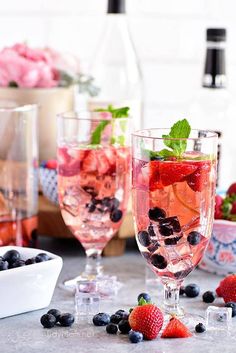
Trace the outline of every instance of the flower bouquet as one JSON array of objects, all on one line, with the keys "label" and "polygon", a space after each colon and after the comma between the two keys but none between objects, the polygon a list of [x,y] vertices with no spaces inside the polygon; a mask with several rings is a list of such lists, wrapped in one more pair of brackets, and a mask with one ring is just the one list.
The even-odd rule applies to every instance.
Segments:
[{"label": "flower bouquet", "polygon": [[39,156],[40,160],[45,160],[56,157],[56,115],[64,111],[73,110],[74,106],[75,90],[76,85],[79,85],[83,90],[87,90],[90,95],[96,94],[96,89],[93,87],[91,78],[87,78],[80,73],[79,61],[75,56],[68,54],[62,54],[51,48],[32,48],[23,42],[0,50],[0,98],[3,105],[11,101],[14,105],[31,104],[38,104],[39,108]]}]

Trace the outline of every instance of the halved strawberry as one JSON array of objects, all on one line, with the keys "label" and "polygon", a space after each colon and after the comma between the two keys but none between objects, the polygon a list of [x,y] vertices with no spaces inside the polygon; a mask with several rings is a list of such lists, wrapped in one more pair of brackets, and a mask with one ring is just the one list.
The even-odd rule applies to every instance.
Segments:
[{"label": "halved strawberry", "polygon": [[161,336],[161,338],[187,338],[192,336],[192,334],[186,326],[179,320],[175,317],[172,317],[169,322],[165,328]]},{"label": "halved strawberry", "polygon": [[92,150],[90,151],[89,151],[83,161],[83,163],[82,168],[84,172],[95,172],[97,170],[98,164],[96,153],[96,152]]},{"label": "halved strawberry", "polygon": [[193,173],[186,178],[188,184],[193,191],[198,192],[202,191],[204,187],[206,187],[208,183],[209,179],[209,175],[211,167],[210,161],[202,161],[198,162],[195,162],[195,165],[197,168],[194,173]]},{"label": "halved strawberry", "polygon": [[107,173],[110,167],[109,161],[108,160],[106,156],[103,151],[97,151],[96,155],[97,157],[97,165],[99,174],[103,174]]},{"label": "halved strawberry", "polygon": [[149,166],[150,177],[149,182],[149,187],[150,191],[156,191],[154,190],[159,189],[163,188],[163,184],[161,183],[160,174],[160,162],[158,161],[150,161]]},{"label": "halved strawberry", "polygon": [[160,162],[159,170],[161,182],[165,186],[171,185],[177,182],[181,182],[184,181],[187,176],[195,172],[197,168],[196,164],[187,162],[182,162],[166,161],[164,162]]},{"label": "halved strawberry", "polygon": [[68,148],[68,152],[67,150],[68,155],[74,159],[75,159],[81,162],[84,158],[86,153],[86,150],[74,148]]}]

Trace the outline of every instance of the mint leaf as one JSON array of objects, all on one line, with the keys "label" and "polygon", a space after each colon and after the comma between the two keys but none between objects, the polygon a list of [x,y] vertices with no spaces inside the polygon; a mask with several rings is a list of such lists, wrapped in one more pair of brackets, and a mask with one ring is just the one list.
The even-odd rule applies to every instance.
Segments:
[{"label": "mint leaf", "polygon": [[[127,107],[115,108],[111,105],[108,105],[108,107],[104,109],[105,108],[100,108],[93,110],[96,112],[110,112],[112,116],[112,119],[124,118],[128,117],[129,109],[131,108]],[[110,122],[110,120],[101,120],[101,121],[97,126],[93,132],[92,135],[91,140],[91,144],[100,144],[101,140],[101,135],[105,128]],[[122,145],[124,145],[125,140],[125,136],[121,135],[117,137],[116,138],[113,134],[111,138],[111,143],[113,144],[117,142]],[[122,124],[123,122],[122,120],[121,122],[121,129],[124,133],[125,131],[126,125]]]},{"label": "mint leaf", "polygon": [[101,120],[101,121],[97,126],[93,132],[91,138],[91,143],[92,145],[96,144],[96,145],[100,144],[101,140],[101,135],[105,128],[110,122],[109,120]]},{"label": "mint leaf", "polygon": [[158,153],[164,157],[167,157],[171,155],[180,158],[185,151],[187,147],[187,143],[186,139],[190,136],[191,129],[190,125],[186,119],[184,119],[179,121],[173,125],[169,134],[170,135],[161,135],[164,140],[164,144],[168,147],[174,151],[171,151],[164,149]]}]

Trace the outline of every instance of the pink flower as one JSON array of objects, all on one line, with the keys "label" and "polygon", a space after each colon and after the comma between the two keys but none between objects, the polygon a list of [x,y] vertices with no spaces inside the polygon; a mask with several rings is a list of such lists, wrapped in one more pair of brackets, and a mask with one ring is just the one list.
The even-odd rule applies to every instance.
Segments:
[{"label": "pink flower", "polygon": [[0,53],[0,86],[4,87],[8,87],[11,82],[22,88],[32,88],[36,87],[41,88],[49,88],[59,86],[60,82],[60,70],[62,70],[62,65],[64,71],[68,71],[72,70],[72,64],[68,64],[64,58],[57,52],[51,49],[34,49],[30,48],[25,44],[18,43],[11,47],[4,48]]}]

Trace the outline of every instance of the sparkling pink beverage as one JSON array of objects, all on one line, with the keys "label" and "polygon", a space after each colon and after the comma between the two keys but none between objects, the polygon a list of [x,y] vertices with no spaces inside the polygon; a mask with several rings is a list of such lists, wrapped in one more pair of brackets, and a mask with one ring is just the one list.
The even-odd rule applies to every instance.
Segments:
[{"label": "sparkling pink beverage", "polygon": [[58,185],[60,206],[63,218],[66,224],[75,236],[81,243],[87,252],[89,257],[98,250],[102,250],[106,244],[112,237],[119,228],[127,205],[129,192],[130,147],[98,146],[95,148],[72,146],[59,146],[58,151]]},{"label": "sparkling pink beverage", "polygon": [[211,234],[211,220],[213,216],[216,164],[215,160],[208,159],[206,155],[193,153],[187,154],[180,160],[173,158],[147,161],[133,158],[133,204],[137,230],[137,240],[140,251],[155,272],[164,279],[182,280],[194,269],[201,259],[205,250]]}]

